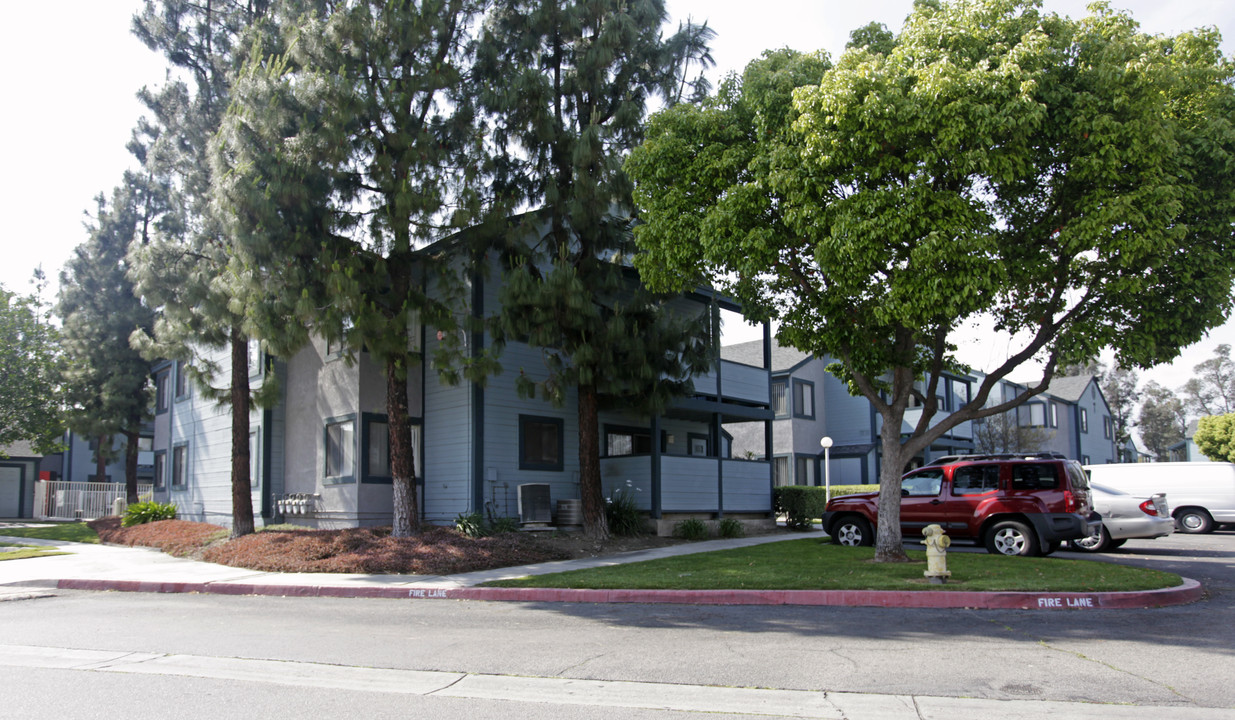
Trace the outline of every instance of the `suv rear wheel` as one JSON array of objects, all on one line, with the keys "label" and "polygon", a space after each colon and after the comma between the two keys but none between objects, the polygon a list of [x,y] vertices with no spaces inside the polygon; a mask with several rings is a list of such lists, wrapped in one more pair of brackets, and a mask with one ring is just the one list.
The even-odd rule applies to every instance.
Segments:
[{"label": "suv rear wheel", "polygon": [[856,515],[848,515],[841,518],[833,527],[831,535],[834,543],[845,546],[869,546],[873,544],[874,538],[870,524],[863,517]]},{"label": "suv rear wheel", "polygon": [[1006,520],[995,523],[986,534],[985,543],[988,553],[1015,556],[1030,556],[1038,554],[1038,541],[1033,531],[1023,523],[1011,520]]}]

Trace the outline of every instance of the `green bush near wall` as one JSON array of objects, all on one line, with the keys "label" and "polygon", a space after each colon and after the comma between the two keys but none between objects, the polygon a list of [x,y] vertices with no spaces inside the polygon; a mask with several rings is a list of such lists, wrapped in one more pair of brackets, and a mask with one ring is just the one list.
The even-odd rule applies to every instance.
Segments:
[{"label": "green bush near wall", "polygon": [[791,529],[810,529],[813,520],[822,516],[826,506],[825,488],[810,486],[784,486],[773,488],[773,505],[775,513],[786,515],[786,526]]},{"label": "green bush near wall", "polygon": [[880,485],[875,484],[871,485],[831,485],[831,498],[847,495],[851,495],[865,493],[878,493],[880,489]]}]

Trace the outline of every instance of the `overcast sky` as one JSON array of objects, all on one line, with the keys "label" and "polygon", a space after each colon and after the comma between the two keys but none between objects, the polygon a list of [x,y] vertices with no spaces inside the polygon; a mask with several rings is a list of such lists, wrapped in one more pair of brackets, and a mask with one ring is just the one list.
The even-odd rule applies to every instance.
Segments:
[{"label": "overcast sky", "polygon": [[[27,292],[32,271],[39,264],[53,279],[76,246],[85,240],[83,211],[94,209],[94,196],[110,192],[132,162],[124,147],[142,109],[133,95],[142,85],[158,85],[165,79],[164,63],[130,34],[130,19],[140,3],[135,0],[62,0],[54,4],[6,2],[4,40],[0,44],[0,97],[6,98],[6,110],[0,117],[5,152],[0,209],[4,227],[0,247],[0,284],[11,290]],[[672,20],[705,19],[718,34],[712,50],[717,63],[713,79],[728,71],[738,71],[765,49],[788,47],[800,50],[824,49],[834,57],[841,52],[851,30],[875,20],[897,32],[912,6],[912,0],[767,0],[761,3],[708,0],[667,0]],[[1235,3],[1228,0],[1114,0],[1112,6],[1129,10],[1148,32],[1173,33],[1201,26],[1215,26],[1224,34],[1224,52],[1230,57],[1235,37]],[[1235,343],[1235,328],[1229,324],[1186,352],[1173,369],[1161,368],[1147,375],[1170,387],[1179,387],[1190,375],[1191,366],[1210,357],[1217,342]],[[1006,341],[985,341],[971,345],[966,360],[980,367],[995,363],[1008,352]],[[1084,0],[1045,0],[1045,9],[1076,17],[1086,14]]]}]

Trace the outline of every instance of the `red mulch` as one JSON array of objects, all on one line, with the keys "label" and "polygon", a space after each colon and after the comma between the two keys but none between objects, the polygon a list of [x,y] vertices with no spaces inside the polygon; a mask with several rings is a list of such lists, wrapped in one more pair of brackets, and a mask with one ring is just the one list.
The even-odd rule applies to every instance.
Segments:
[{"label": "red mulch", "polygon": [[381,573],[402,574],[450,574],[571,558],[571,552],[542,539],[523,533],[507,533],[490,537],[471,538],[452,529],[432,527],[411,538],[392,538],[389,527],[334,530],[268,530],[225,541],[226,529],[215,525],[177,520],[166,520],[122,529],[117,517],[90,522],[103,542],[154,547],[178,556],[192,556],[210,562],[262,571],[285,572]]},{"label": "red mulch", "polygon": [[219,538],[220,534],[226,536],[227,529],[213,524],[175,520],[163,520],[125,528],[121,526],[121,517],[112,516],[90,521],[86,524],[98,534],[101,542],[105,543],[156,548],[176,557],[184,557],[194,555],[213,539]]}]

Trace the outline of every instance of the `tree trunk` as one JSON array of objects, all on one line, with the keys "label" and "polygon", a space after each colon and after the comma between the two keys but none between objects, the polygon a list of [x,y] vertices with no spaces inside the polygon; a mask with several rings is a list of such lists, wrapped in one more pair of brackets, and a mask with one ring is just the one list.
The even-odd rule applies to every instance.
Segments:
[{"label": "tree trunk", "polygon": [[249,441],[250,431],[250,394],[247,338],[243,337],[237,328],[232,328],[230,336],[231,378],[231,446],[232,538],[254,533],[255,527],[252,500],[251,458]]},{"label": "tree trunk", "polygon": [[96,468],[95,479],[96,482],[106,482],[106,477],[107,455],[109,454],[111,438],[110,436],[100,435],[97,439],[95,455]]},{"label": "tree trunk", "polygon": [[901,478],[908,459],[906,449],[901,443],[899,433],[890,432],[888,428],[901,428],[903,416],[892,418],[884,417],[881,434],[882,454],[882,464],[880,472],[880,490],[878,502],[878,525],[876,531],[875,562],[908,562],[909,558],[904,551],[900,523],[900,504]]},{"label": "tree trunk", "polygon": [[393,358],[386,362],[387,388],[387,402],[390,466],[392,478],[393,525],[391,534],[395,537],[407,537],[420,532],[420,516],[417,496],[415,491],[416,483],[414,459],[415,450],[411,441],[407,379]]},{"label": "tree trunk", "polygon": [[581,385],[578,389],[580,491],[585,533],[588,537],[598,540],[604,540],[609,538],[599,461],[599,431],[597,391],[595,385]]},{"label": "tree trunk", "polygon": [[139,501],[137,489],[137,471],[140,433],[135,431],[129,431],[122,433],[126,439],[125,456],[125,476],[126,502],[131,505]]}]

